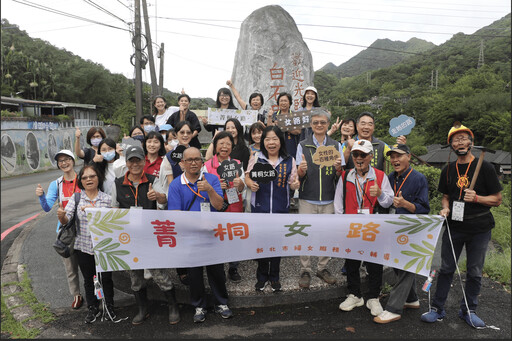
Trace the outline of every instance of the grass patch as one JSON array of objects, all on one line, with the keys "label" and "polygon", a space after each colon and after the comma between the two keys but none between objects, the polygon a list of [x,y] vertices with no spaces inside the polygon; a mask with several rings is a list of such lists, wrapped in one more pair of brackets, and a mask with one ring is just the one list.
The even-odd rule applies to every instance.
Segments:
[{"label": "grass patch", "polygon": [[501,252],[491,252],[487,255],[483,271],[486,274],[491,278],[503,284],[508,291],[510,291],[511,279],[511,249],[509,248]]},{"label": "grass patch", "polygon": [[[21,292],[13,294],[12,296],[17,296],[23,299],[26,305],[30,307],[34,311],[34,315],[28,319],[38,319],[44,323],[48,323],[54,321],[55,319],[54,315],[48,309],[47,305],[39,303],[32,290],[31,283],[27,273],[25,271],[21,282],[2,283],[2,287],[15,284],[20,286],[23,290]],[[25,329],[21,322],[17,321],[11,313],[5,302],[5,298],[3,294],[1,296],[1,308],[2,312],[1,317],[1,329],[2,335],[9,335],[9,338],[32,339],[37,337],[40,332],[38,329]]]}]

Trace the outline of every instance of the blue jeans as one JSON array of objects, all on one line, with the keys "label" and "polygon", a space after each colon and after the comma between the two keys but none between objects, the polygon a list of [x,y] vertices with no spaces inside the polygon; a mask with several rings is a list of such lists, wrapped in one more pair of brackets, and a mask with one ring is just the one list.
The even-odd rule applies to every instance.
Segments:
[{"label": "blue jeans", "polygon": [[[478,296],[480,292],[482,274],[486,253],[491,236],[491,230],[482,233],[474,234],[465,233],[451,230],[451,234],[455,256],[457,261],[461,253],[463,247],[465,244],[467,257],[467,271],[465,288],[465,292],[469,309],[475,311],[478,304]],[[438,275],[436,292],[431,306],[433,306],[439,309],[444,309],[445,304],[456,267],[447,229],[445,229],[442,240],[441,255],[441,268]],[[463,297],[460,304],[460,308],[464,312],[468,311]]]}]

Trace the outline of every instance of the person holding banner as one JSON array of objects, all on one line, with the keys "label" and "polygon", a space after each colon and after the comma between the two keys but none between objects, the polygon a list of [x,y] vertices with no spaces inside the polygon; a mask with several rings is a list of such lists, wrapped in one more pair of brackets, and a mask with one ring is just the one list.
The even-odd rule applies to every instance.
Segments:
[{"label": "person holding banner", "polygon": [[267,115],[267,110],[261,110],[264,103],[264,99],[262,94],[257,92],[252,93],[249,97],[249,103],[247,103],[243,100],[238,91],[230,79],[226,83],[231,89],[235,98],[240,105],[243,110],[257,110],[258,112],[257,120],[264,125],[266,121]]},{"label": "person holding banner", "polygon": [[[396,144],[387,153],[395,170],[388,177],[395,196],[394,197],[390,212],[392,214],[428,214],[430,211],[428,192],[428,181],[424,175],[410,167],[411,152],[408,146],[403,144]],[[398,280],[391,291],[384,311],[373,319],[375,323],[386,324],[400,319],[404,309],[420,309],[420,303],[416,291],[416,277],[415,273],[399,269],[393,268]]]},{"label": "person holding banner", "polygon": [[[310,123],[313,133],[304,140],[300,142],[296,151],[296,161],[298,165],[298,174],[301,184],[299,190],[299,214],[334,214],[334,207],[333,203],[335,191],[335,185],[342,168],[345,164],[340,143],[328,137],[326,133],[329,125],[330,114],[326,111],[322,110],[318,110],[312,114]],[[304,255],[299,257],[301,264],[299,286],[302,288],[309,288],[311,279],[311,261],[310,256]],[[316,275],[329,284],[333,284],[337,281],[330,273],[327,267],[330,257],[323,256],[318,258],[318,266]],[[317,150],[321,147],[330,147],[334,149],[336,155],[331,160],[329,165],[317,164],[314,160],[314,155],[317,155]]]},{"label": "person holding banner", "polygon": [[[283,133],[277,126],[268,126],[263,131],[262,138],[261,151],[256,153],[251,159],[245,176],[247,187],[251,189],[251,212],[256,213],[289,213],[290,204],[289,199],[289,192],[298,189],[300,185],[297,174],[295,159],[286,152]],[[257,291],[263,291],[269,281],[273,292],[281,291],[281,284],[279,280],[280,263],[281,257],[259,258],[256,274],[257,283],[254,286]],[[270,165],[277,173],[276,177],[271,181],[253,181],[251,178],[251,172],[256,164],[265,164]]]},{"label": "person holding banner", "polygon": [[[457,156],[457,160],[448,164],[441,172],[438,189],[443,194],[440,215],[446,217],[446,227],[443,233],[441,251],[441,266],[437,278],[437,285],[430,311],[423,314],[420,320],[430,323],[443,320],[446,315],[444,308],[450,288],[459,257],[464,246],[467,256],[465,288],[463,290],[464,297],[460,301],[459,317],[473,328],[486,328],[485,322],[475,314],[480,293],[482,273],[488,246],[495,223],[490,207],[501,206],[503,188],[499,181],[495,169],[489,162],[476,158],[472,153],[474,135],[471,130],[458,122],[449,131],[447,141]],[[483,150],[480,157],[484,155]]]},{"label": "person holding banner", "polygon": [[[320,106],[318,97],[318,93],[317,89],[313,86],[309,86],[304,90],[304,94],[302,100],[302,106],[296,111],[304,111],[311,110],[314,108],[319,108]],[[300,140],[305,139],[306,135],[312,134],[312,130],[310,126],[306,129],[301,130],[301,135]]]},{"label": "person holding banner", "polygon": [[[126,151],[126,162],[128,169],[127,173],[122,177],[116,178],[112,191],[112,207],[116,207],[128,209],[157,209],[157,203],[165,204],[167,200],[165,195],[154,190],[153,187],[156,177],[150,174],[144,172],[146,160],[143,149],[138,146],[130,146]],[[179,310],[175,295],[175,289],[170,277],[169,269],[148,269],[148,271],[155,282],[163,292],[167,300],[169,311],[168,319],[170,324],[177,324],[180,320]],[[147,281],[144,276],[144,269],[128,271],[130,276],[131,284],[131,288],[134,293],[138,309],[138,312],[132,320],[132,325],[140,325],[149,315],[147,309],[148,302],[147,293]]]},{"label": "person holding banner", "polygon": [[[374,149],[370,141],[362,139],[354,143],[352,150],[352,157],[355,163],[355,168],[342,172],[336,188],[334,203],[335,214],[375,214],[377,205],[387,208],[393,204],[394,193],[388,178],[384,172],[371,166],[370,163],[373,158]],[[347,285],[349,294],[345,300],[340,304],[339,309],[343,311],[350,311],[357,307],[364,306],[364,300],[361,293],[360,270],[361,260],[346,259],[345,264],[347,275]],[[369,262],[365,262],[368,273],[369,287],[367,306],[373,316],[379,316],[383,311],[379,298],[382,283],[383,265]]]},{"label": "person holding banner", "polygon": [[[88,227],[87,213],[85,212],[85,208],[90,207],[102,208],[111,207],[111,196],[101,191],[104,179],[101,172],[99,172],[95,164],[86,164],[79,172],[77,182],[81,194],[76,212],[75,211],[75,196],[71,196],[65,208],[64,208],[61,202],[57,211],[58,218],[61,224],[65,224],[72,219],[76,215],[76,236],[74,249],[83,278],[88,312],[85,319],[85,323],[93,323],[100,314],[99,305],[100,303],[95,294],[94,282],[94,276],[97,274],[95,264],[95,257],[91,234]],[[114,285],[112,279],[112,272],[102,272],[100,281],[103,288],[105,304],[103,313],[110,317],[112,321],[117,317],[114,311]]]},{"label": "person holding banner", "polygon": [[[223,194],[219,180],[216,175],[203,172],[203,160],[199,149],[192,147],[185,149],[181,163],[185,171],[170,184],[168,194],[168,210],[189,211],[213,212],[221,210],[224,204]],[[207,265],[206,270],[209,284],[213,294],[215,303],[215,312],[225,319],[232,317],[233,313],[228,306],[228,294],[226,286],[226,278],[224,270],[224,264]],[[200,323],[205,321],[206,315],[206,306],[207,302],[204,284],[203,271],[203,266],[189,268],[188,271],[190,286],[191,304],[195,307],[195,313],[193,319],[194,323]],[[202,250],[196,250],[198,253]]]},{"label": "person holding banner", "polygon": [[[231,131],[229,125],[233,125],[233,121],[238,121],[235,119],[230,119],[225,123],[228,128],[226,131],[219,132],[216,134],[212,144],[215,155],[205,163],[206,171],[211,174],[215,175],[219,178],[224,195],[224,199],[226,203],[229,203],[224,211],[227,212],[237,212],[242,213],[244,209],[243,204],[243,199],[242,194],[245,187],[244,179],[239,176],[244,173],[242,165],[241,171],[235,178],[234,180],[229,182],[222,178],[218,172],[218,169],[222,162],[232,160],[240,165],[240,160],[229,157],[233,154],[232,149],[235,144],[234,134]],[[231,281],[237,283],[241,282],[242,278],[238,271],[239,261],[229,262],[228,275]]]},{"label": "person holding banner", "polygon": [[[227,88],[222,88],[218,90],[216,101],[216,108],[223,109],[239,109],[234,105],[231,91]],[[208,117],[202,117],[202,123],[206,130],[212,133],[212,139],[215,135],[216,130],[220,131],[224,129],[222,125],[208,124]]]},{"label": "person holding banner", "polygon": [[181,121],[188,121],[192,125],[193,129],[192,128],[193,133],[191,138],[190,145],[195,147],[199,149],[201,148],[201,144],[198,138],[198,135],[202,129],[198,118],[196,114],[189,109],[190,103],[190,97],[186,94],[180,94],[178,97],[179,110],[175,112],[171,115],[167,121],[167,123],[174,127]]}]

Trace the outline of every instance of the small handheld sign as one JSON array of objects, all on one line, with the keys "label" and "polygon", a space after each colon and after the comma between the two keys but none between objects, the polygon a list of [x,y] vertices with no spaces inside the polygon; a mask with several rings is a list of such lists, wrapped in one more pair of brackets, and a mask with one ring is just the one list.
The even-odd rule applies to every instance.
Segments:
[{"label": "small handheld sign", "polygon": [[391,136],[396,137],[400,136],[401,135],[406,135],[410,134],[412,129],[415,125],[415,119],[402,114],[398,117],[390,120],[390,125],[389,132]]},{"label": "small handheld sign", "polygon": [[172,151],[171,152],[171,160],[177,163],[179,163],[181,160],[183,156],[183,153],[184,151],[187,147],[183,145],[179,145]]},{"label": "small handheld sign", "polygon": [[255,164],[253,168],[249,173],[249,175],[250,179],[259,183],[268,183],[274,181],[277,177],[277,172],[271,164],[265,163],[255,163]]},{"label": "small handheld sign", "polygon": [[229,182],[233,181],[236,177],[237,175],[242,176],[242,166],[237,161],[230,159],[232,160],[226,160],[222,161],[222,162],[217,169],[217,172],[221,178],[222,179],[224,179]]},{"label": "small handheld sign", "polygon": [[322,146],[318,147],[314,155],[313,156],[313,163],[314,163],[320,166],[320,168],[324,167],[334,166],[336,159],[340,158],[340,152],[335,147],[335,146],[330,145],[332,146]]}]

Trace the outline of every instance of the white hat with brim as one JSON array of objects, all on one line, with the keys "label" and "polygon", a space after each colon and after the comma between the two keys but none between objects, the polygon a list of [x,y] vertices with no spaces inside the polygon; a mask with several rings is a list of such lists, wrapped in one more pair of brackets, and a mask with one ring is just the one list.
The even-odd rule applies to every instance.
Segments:
[{"label": "white hat with brim", "polygon": [[75,161],[75,157],[73,153],[69,150],[65,149],[61,150],[54,156],[55,161],[59,161],[57,159],[59,155],[66,155],[70,157]]}]

